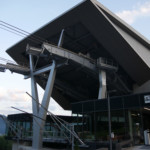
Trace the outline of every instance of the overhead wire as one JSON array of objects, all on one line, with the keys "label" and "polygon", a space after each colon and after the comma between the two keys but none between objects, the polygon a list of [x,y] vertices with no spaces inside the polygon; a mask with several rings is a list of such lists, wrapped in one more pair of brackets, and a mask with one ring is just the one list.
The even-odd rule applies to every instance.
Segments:
[{"label": "overhead wire", "polygon": [[[12,25],[1,20],[0,21],[1,22],[12,27],[21,31],[28,34],[28,35],[32,34],[24,30]],[[40,37],[36,35],[31,35],[34,37],[41,40],[45,41],[45,39]]]},{"label": "overhead wire", "polygon": [[[19,36],[24,37],[23,35],[19,34],[9,30],[2,27],[0,27],[2,29],[9,32]],[[1,24],[0,23],[0,25],[1,25]]]},{"label": "overhead wire", "polygon": [[7,31],[20,36],[28,39],[32,41],[32,42],[39,43],[47,42],[47,40],[36,35],[32,35],[32,34],[24,30],[12,25],[1,20],[0,21],[0,25],[1,27],[0,28]]},{"label": "overhead wire", "polygon": [[[10,24],[4,21],[0,20],[0,29],[2,29],[6,31],[22,37],[27,39],[37,44],[37,43],[41,43],[40,44],[44,42],[47,42],[47,40],[45,40],[45,39],[38,36],[34,34],[33,36],[31,33],[30,33],[24,30]],[[18,64],[16,63],[11,61],[11,63],[10,61],[5,59],[8,64],[9,61],[9,63]],[[0,61],[3,61],[4,59],[5,58],[0,58]],[[21,63],[17,62],[20,64],[22,64],[22,61]],[[22,65],[26,66],[25,64]]]},{"label": "overhead wire", "polygon": [[4,58],[0,57],[0,61],[4,61],[4,62],[16,64],[16,62],[9,60],[8,60]]},{"label": "overhead wire", "polygon": [[71,127],[69,123],[57,116],[56,118],[56,115],[55,115],[47,109],[33,97],[27,92],[25,93],[28,95],[39,105],[52,117],[59,123],[68,131],[69,131],[69,133],[77,139],[81,144],[86,145],[84,143],[74,131],[71,131],[71,129],[67,128],[65,125],[69,126],[68,125]]},{"label": "overhead wire", "polygon": [[[7,67],[4,69],[7,69],[8,65],[12,65],[11,69],[12,67],[12,69],[16,69],[16,67],[21,67],[25,69],[29,68],[29,65],[26,64],[21,62],[15,63],[17,62],[13,61],[0,57],[0,63],[1,61],[0,66],[3,67]],[[14,68],[13,66],[14,64]],[[19,63],[19,64],[18,65],[18,63]]]},{"label": "overhead wire", "polygon": [[[25,93],[30,97],[39,105],[45,110],[48,112],[48,108],[47,110],[41,103],[37,102],[37,100],[31,95],[27,92]],[[68,124],[70,123],[66,121],[57,116],[57,118],[66,124],[70,125]],[[55,116],[51,111],[50,114],[53,114],[51,115]]]},{"label": "overhead wire", "polygon": [[[45,110],[46,110],[46,112],[50,115],[52,119],[56,124],[60,130],[61,130],[60,124],[59,126],[57,122],[58,121],[61,125],[61,121],[68,126],[70,126],[70,124],[64,120],[57,116],[57,117],[51,112],[46,109],[45,107],[38,102],[27,92],[25,93],[28,95],[35,101]],[[63,133],[67,138],[69,140],[65,133],[63,132],[65,131],[62,131]],[[67,128],[63,125],[65,128],[65,129]]]},{"label": "overhead wire", "polygon": [[[25,34],[26,33],[21,32],[8,26],[2,24],[0,24],[2,26],[8,29],[7,30],[8,32],[14,33],[14,32],[17,32],[17,35],[18,35],[18,32],[19,34],[22,34],[22,37],[26,37],[28,39],[32,40],[32,42],[35,42],[38,43],[41,42],[41,41],[35,38],[34,38],[31,36],[31,37],[28,37],[29,36],[29,34]],[[10,31],[11,29],[12,31]],[[9,29],[9,30],[8,30]],[[13,31],[13,32],[12,31]]]}]

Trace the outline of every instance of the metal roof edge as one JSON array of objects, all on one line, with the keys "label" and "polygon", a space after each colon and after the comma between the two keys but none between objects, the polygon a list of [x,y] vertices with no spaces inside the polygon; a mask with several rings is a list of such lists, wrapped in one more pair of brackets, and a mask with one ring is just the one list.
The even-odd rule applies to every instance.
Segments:
[{"label": "metal roof edge", "polygon": [[7,49],[6,50],[7,54],[9,50],[16,45],[23,41],[31,36],[32,36],[38,32],[40,30],[45,27],[49,24],[61,17],[66,14],[80,5],[88,1],[96,1],[94,0],[83,0],[77,4],[69,9],[65,11],[64,12],[53,19],[51,20],[47,23],[42,26],[34,31],[29,35],[26,37],[25,37],[14,44]]},{"label": "metal roof edge", "polygon": [[[145,45],[149,48],[150,48],[150,40],[149,40],[144,36],[140,33],[127,23],[119,17],[114,13],[108,9],[103,5],[96,0],[90,0],[94,3],[93,4],[97,5],[110,20],[118,25],[118,26],[123,27],[124,30],[126,31],[139,41]],[[109,14],[112,18],[112,19],[108,17]],[[115,20],[112,20],[113,19]]]}]

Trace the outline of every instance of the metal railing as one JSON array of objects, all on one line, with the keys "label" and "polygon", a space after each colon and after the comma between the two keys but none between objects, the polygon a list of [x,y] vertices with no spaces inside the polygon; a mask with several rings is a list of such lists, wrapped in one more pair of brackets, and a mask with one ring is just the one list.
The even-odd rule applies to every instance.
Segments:
[{"label": "metal railing", "polygon": [[97,67],[101,67],[99,68],[104,67],[107,69],[107,68],[110,69],[118,69],[118,64],[114,61],[111,59],[109,59],[101,57],[98,59],[97,60]]}]

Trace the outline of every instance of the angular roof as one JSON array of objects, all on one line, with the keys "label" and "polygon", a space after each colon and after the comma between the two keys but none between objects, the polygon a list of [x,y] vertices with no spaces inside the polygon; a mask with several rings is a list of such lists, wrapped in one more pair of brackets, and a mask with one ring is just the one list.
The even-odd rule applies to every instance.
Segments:
[{"label": "angular roof", "polygon": [[[67,49],[76,53],[89,54],[95,60],[100,57],[104,57],[112,59],[116,61],[119,65],[121,72],[125,72],[131,81],[140,85],[144,83],[149,80],[150,74],[150,58],[149,60],[150,52],[150,42],[140,34],[97,1],[95,0],[86,0],[81,3],[65,13],[50,22],[29,36],[7,50],[7,53],[17,62],[28,63],[28,58],[25,53],[27,44],[34,46],[40,46],[43,42],[33,42],[28,39],[35,35],[47,40],[52,44],[57,45],[62,28],[65,29],[65,35],[62,47]],[[77,93],[82,95],[86,95],[87,91],[82,93],[81,91],[85,89],[86,85],[88,88],[95,86],[95,88],[89,96],[83,96],[82,99],[88,99],[96,97],[97,92],[93,91],[97,90],[99,86],[97,82],[98,79],[91,81],[89,76],[86,81],[85,74],[77,74],[77,67],[68,68],[66,67],[63,73],[58,70],[58,75],[56,76],[61,82],[64,81],[76,87],[73,91],[77,91]],[[62,99],[68,103],[69,99],[75,101],[79,98],[74,98],[60,92],[58,93],[54,90],[52,95],[57,102],[60,94],[63,97],[59,98],[63,101]],[[81,79],[81,75],[85,79],[85,83],[81,86],[71,80],[77,80]],[[76,77],[72,75],[76,73]],[[67,74],[64,73],[66,70]],[[53,94],[56,92],[58,94]],[[71,95],[75,95],[74,93]]]}]

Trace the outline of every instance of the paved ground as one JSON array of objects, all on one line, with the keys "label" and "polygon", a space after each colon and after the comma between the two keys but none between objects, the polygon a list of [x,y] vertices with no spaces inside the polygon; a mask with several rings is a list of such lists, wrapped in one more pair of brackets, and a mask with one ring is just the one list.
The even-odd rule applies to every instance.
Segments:
[{"label": "paved ground", "polygon": [[121,150],[150,150],[150,146],[147,146],[144,145],[140,146],[136,146],[128,148],[124,148]]},{"label": "paved ground", "polygon": [[[122,148],[122,150],[150,150],[150,146],[141,145],[141,146],[134,146],[134,147]],[[15,144],[13,145],[13,149],[12,150],[31,150],[32,148],[27,146],[19,146],[19,148],[17,148],[17,144],[16,145]],[[44,148],[42,150],[58,150],[58,149],[51,149],[51,148],[50,149],[49,148],[48,149]],[[101,148],[97,150],[108,150],[108,148]],[[61,149],[61,150],[66,150],[66,149]],[[60,150],[60,149],[59,150]]]}]

